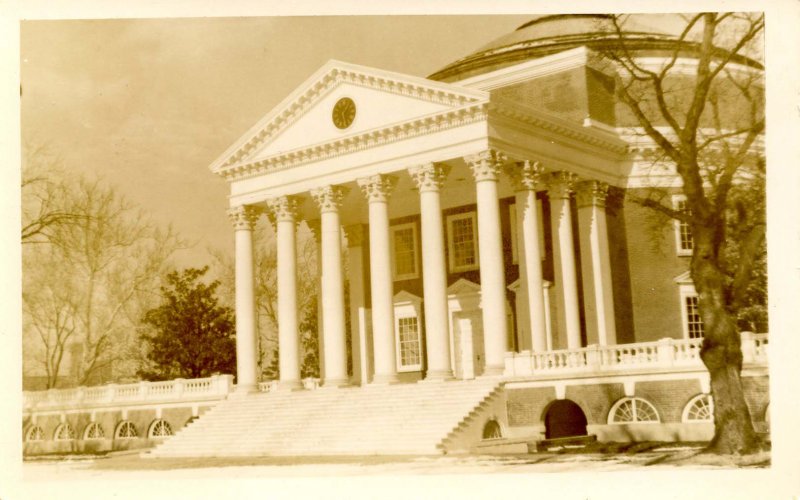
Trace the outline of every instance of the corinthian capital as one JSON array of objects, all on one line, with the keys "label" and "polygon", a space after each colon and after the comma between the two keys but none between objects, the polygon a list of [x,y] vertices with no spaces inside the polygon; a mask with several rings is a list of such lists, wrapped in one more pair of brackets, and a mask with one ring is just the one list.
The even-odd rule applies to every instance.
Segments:
[{"label": "corinthian capital", "polygon": [[495,150],[487,150],[471,155],[465,156],[464,160],[469,166],[472,171],[473,176],[476,182],[487,181],[497,181],[502,166],[506,160],[505,155]]},{"label": "corinthian capital", "polygon": [[598,181],[583,181],[576,184],[576,199],[578,208],[589,206],[605,207],[609,189],[608,184]]},{"label": "corinthian capital", "polygon": [[230,208],[227,212],[230,220],[235,230],[253,230],[258,218],[261,213],[261,209],[255,206],[249,205],[242,205]]},{"label": "corinthian capital", "polygon": [[531,162],[527,160],[522,162],[516,162],[505,169],[507,173],[511,178],[515,191],[526,191],[535,190],[537,186],[542,184],[541,182],[543,175],[543,168],[538,161]]},{"label": "corinthian capital", "polygon": [[569,199],[571,195],[574,191],[577,180],[577,176],[572,173],[564,171],[550,173],[547,179],[548,195],[551,199]]},{"label": "corinthian capital", "polygon": [[279,222],[284,221],[295,222],[299,205],[299,201],[296,197],[290,196],[282,196],[268,200],[267,203],[270,212],[271,220]]},{"label": "corinthian capital", "polygon": [[312,197],[318,205],[321,213],[330,212],[336,212],[340,207],[343,198],[348,191],[347,187],[330,185],[311,190],[310,193]]},{"label": "corinthian capital", "polygon": [[357,182],[368,202],[387,202],[397,182],[397,178],[393,176],[380,174],[358,179]]},{"label": "corinthian capital", "polygon": [[436,191],[440,190],[450,170],[449,166],[430,162],[428,163],[409,168],[408,171],[418,188],[420,192],[432,191]]}]

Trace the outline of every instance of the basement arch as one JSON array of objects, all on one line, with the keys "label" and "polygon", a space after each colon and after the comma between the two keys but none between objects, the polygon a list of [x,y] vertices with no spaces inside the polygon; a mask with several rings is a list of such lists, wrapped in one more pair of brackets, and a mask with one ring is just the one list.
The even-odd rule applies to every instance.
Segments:
[{"label": "basement arch", "polygon": [[568,399],[557,400],[548,405],[544,415],[545,431],[545,439],[552,439],[568,437],[583,436],[587,435],[587,419],[583,411],[578,404]]}]

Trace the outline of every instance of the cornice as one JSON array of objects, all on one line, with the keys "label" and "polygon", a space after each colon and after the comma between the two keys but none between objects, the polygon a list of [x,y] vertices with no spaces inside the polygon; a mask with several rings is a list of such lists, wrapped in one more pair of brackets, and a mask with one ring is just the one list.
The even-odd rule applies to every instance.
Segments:
[{"label": "cornice", "polygon": [[337,85],[345,83],[436,103],[459,107],[482,100],[487,97],[483,92],[472,89],[460,89],[448,84],[335,61],[331,61],[298,88],[306,90],[291,95],[244,135],[247,139],[236,143],[211,165],[211,170],[218,174],[227,167],[243,162],[254,151],[268,143],[300,117]]},{"label": "cornice", "polygon": [[366,131],[360,134],[318,144],[304,148],[293,150],[256,161],[231,164],[219,169],[217,173],[229,181],[242,179],[295,167],[304,164],[336,157],[382,145],[396,142],[486,120],[488,116],[488,102],[478,102],[409,121]]},{"label": "cornice", "polygon": [[491,90],[516,84],[584,66],[608,73],[610,67],[609,63],[600,55],[584,46],[549,55],[486,73],[455,81],[453,83],[465,87],[486,90]]},{"label": "cornice", "polygon": [[489,105],[489,112],[527,124],[581,142],[604,149],[621,156],[628,153],[628,143],[621,138],[605,131],[591,130],[544,114],[531,108],[505,100],[493,98]]}]

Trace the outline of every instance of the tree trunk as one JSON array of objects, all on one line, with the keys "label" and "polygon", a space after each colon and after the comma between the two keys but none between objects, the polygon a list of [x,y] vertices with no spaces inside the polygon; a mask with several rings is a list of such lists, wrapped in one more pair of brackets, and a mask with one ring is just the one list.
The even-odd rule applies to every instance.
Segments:
[{"label": "tree trunk", "polygon": [[[707,349],[703,347],[702,358],[710,373],[711,388],[714,404],[714,415],[715,435],[708,447],[708,451],[721,454],[744,454],[756,451],[759,447],[759,441],[752,424],[751,417],[743,393],[740,374],[741,358],[741,349],[736,349],[737,353],[732,353],[723,346],[719,346]],[[738,365],[730,358],[738,355],[740,361]],[[728,362],[724,361],[725,357],[729,358]]]},{"label": "tree trunk", "polygon": [[714,406],[714,416],[715,434],[707,450],[712,453],[727,454],[744,454],[756,451],[759,447],[759,441],[752,424],[750,413],[745,400],[741,380],[742,358],[740,335],[735,321],[726,308],[724,288],[724,276],[716,262],[715,254],[706,243],[714,237],[699,229],[692,264],[692,274],[699,299],[699,306],[704,326],[704,337],[701,352],[701,357],[710,374],[711,390]]}]

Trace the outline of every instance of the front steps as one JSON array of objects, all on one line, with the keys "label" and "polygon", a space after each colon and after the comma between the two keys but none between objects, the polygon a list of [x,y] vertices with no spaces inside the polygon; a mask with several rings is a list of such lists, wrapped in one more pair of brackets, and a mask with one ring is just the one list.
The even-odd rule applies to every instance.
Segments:
[{"label": "front steps", "polygon": [[502,390],[498,379],[482,379],[467,381],[425,382],[410,384],[381,385],[253,394],[224,401],[150,452],[149,457],[287,456],[441,454],[463,446],[463,430],[480,424],[483,410]]}]

